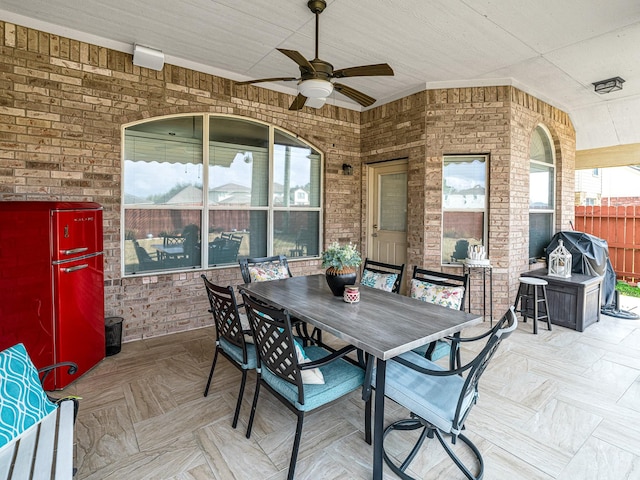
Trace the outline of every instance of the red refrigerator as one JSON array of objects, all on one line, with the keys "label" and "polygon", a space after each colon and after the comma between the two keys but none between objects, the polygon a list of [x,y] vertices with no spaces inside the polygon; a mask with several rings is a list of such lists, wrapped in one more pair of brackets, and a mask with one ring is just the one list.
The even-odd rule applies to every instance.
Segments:
[{"label": "red refrigerator", "polygon": [[[79,365],[78,375],[85,373],[105,357],[102,208],[98,203],[80,202],[19,202],[0,202],[0,350],[22,342],[37,368],[64,361],[73,361]],[[47,379],[46,389],[62,389],[79,376],[69,376],[65,369],[59,369]]]}]

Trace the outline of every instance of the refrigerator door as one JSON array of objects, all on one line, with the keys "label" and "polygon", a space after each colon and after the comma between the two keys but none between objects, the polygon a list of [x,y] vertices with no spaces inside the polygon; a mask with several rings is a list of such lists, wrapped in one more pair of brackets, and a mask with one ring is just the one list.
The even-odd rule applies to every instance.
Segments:
[{"label": "refrigerator door", "polygon": [[[78,374],[81,375],[89,370],[105,357],[104,296],[103,271],[103,256],[102,253],[55,265],[53,269],[54,304],[55,348],[55,362],[72,361],[78,364]],[[55,379],[54,389],[63,388],[78,377],[68,375],[65,369],[57,369]]]},{"label": "refrigerator door", "polygon": [[57,210],[52,212],[52,259],[54,263],[64,261],[81,256],[102,252],[103,248],[102,221],[102,210],[96,209],[80,209],[76,210]]}]

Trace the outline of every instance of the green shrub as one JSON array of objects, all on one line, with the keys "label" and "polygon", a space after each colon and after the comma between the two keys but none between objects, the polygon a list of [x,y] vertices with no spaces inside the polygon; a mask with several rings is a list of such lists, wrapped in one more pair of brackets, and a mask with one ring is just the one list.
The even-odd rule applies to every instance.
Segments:
[{"label": "green shrub", "polygon": [[622,281],[618,281],[616,285],[616,289],[623,295],[635,297],[640,297],[640,288],[637,286],[632,286]]}]

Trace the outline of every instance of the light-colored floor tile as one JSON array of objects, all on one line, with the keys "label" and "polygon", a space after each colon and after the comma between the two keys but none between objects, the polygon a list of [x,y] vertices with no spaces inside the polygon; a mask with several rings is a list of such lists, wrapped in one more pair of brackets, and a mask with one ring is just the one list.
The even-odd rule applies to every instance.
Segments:
[{"label": "light-colored floor tile", "polygon": [[[76,426],[76,480],[99,479],[243,480],[247,479],[286,480],[297,417],[263,388],[251,438],[245,436],[255,385],[255,372],[249,373],[237,430],[230,427],[242,375],[225,358],[219,358],[209,395],[205,398],[203,393],[213,356],[214,330],[210,327],[193,331],[124,344],[120,353],[108,358],[57,395],[74,393],[83,397]],[[640,480],[640,435],[634,426],[640,423],[640,322],[604,317],[582,333],[554,325],[550,332],[541,322],[538,335],[533,335],[531,322],[521,324],[516,332],[503,343],[481,380],[479,400],[468,419],[465,432],[484,453],[486,480]],[[358,391],[305,417],[296,479],[371,479],[372,447],[364,442],[364,406]],[[409,471],[421,480],[464,478],[435,440],[427,440]],[[390,456],[400,456],[410,449],[416,434],[410,432],[392,433],[384,443]],[[410,414],[392,401],[386,401],[385,425]],[[467,330],[464,335],[476,335],[489,329],[489,321]],[[478,346],[464,348],[463,358],[470,359],[480,350]],[[397,478],[385,465],[385,480]]]}]

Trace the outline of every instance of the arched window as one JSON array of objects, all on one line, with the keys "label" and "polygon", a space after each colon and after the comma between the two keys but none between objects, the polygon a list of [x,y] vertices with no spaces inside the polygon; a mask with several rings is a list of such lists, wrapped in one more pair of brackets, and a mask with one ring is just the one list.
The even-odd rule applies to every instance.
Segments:
[{"label": "arched window", "polygon": [[550,137],[545,128],[539,126],[534,130],[530,145],[530,193],[529,216],[529,258],[545,258],[545,249],[550,242],[554,233],[555,217],[555,160],[554,151]]},{"label": "arched window", "polygon": [[322,213],[322,157],[319,152],[293,135],[269,125],[236,117],[199,114],[153,119],[123,127],[123,191],[122,195],[123,269],[125,275],[153,272],[203,268],[236,264],[241,256],[257,257],[280,254],[288,256],[315,257],[319,255],[321,217]]}]

